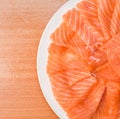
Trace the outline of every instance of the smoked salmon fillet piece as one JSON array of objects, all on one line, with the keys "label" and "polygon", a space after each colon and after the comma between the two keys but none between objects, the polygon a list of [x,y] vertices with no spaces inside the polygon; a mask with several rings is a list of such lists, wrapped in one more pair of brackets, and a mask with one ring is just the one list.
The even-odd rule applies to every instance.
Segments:
[{"label": "smoked salmon fillet piece", "polygon": [[72,50],[62,46],[58,46],[53,43],[53,44],[50,45],[49,50],[49,57],[47,69],[49,74],[52,74],[56,72],[57,70],[57,72],[63,70],[61,71],[73,68],[76,69],[82,68],[84,73],[84,71],[86,72],[88,71],[90,73],[89,71],[86,63],[82,61],[82,59],[79,55],[78,53],[78,55]]},{"label": "smoked salmon fillet piece", "polygon": [[97,110],[94,116],[93,115],[93,119],[118,119],[118,114],[120,103],[120,83],[116,83],[114,82],[108,81],[106,85],[106,89],[102,100],[100,104],[98,109]]},{"label": "smoked salmon fillet piece", "polygon": [[119,11],[120,7],[120,0],[116,0],[116,5],[113,11],[112,17],[111,20],[111,27],[110,25],[111,31],[110,29],[111,33],[112,37],[113,36],[118,33],[120,33],[120,27],[117,26],[120,26],[120,9]]},{"label": "smoked salmon fillet piece", "polygon": [[[59,28],[56,29],[54,33],[51,34],[51,39],[53,40],[54,44],[55,44],[59,46],[63,46],[71,49],[81,56],[81,57],[85,57],[84,58],[88,56],[90,52],[88,51],[85,44],[81,39],[75,32],[70,29],[71,28],[65,25],[67,24],[63,23],[62,23]],[[59,40],[58,38],[59,36]]]},{"label": "smoked salmon fillet piece", "polygon": [[82,1],[76,5],[77,9],[77,10],[85,20],[88,20],[92,26],[96,26],[98,31],[98,28],[100,32],[101,31],[100,22],[99,24],[98,15],[98,6],[97,8],[98,3],[97,5],[98,1],[97,0],[93,0],[89,1],[91,0],[87,1],[89,0],[86,0]]},{"label": "smoked salmon fillet piece", "polygon": [[82,1],[76,5],[78,10],[82,16],[87,17],[89,19],[94,19],[92,18],[97,19],[98,15],[98,9],[97,11],[98,6],[97,8],[98,4],[96,3],[99,1],[96,0],[84,0]]},{"label": "smoked salmon fillet piece", "polygon": [[101,45],[105,42],[105,38],[104,38],[102,33],[97,29],[97,26],[95,26],[91,25],[91,24],[90,20],[86,20],[85,17],[84,17],[75,9],[71,9],[73,10],[69,10],[63,17],[64,21],[68,27],[69,26],[74,32],[76,32],[78,35],[88,47],[89,44],[89,46],[94,45]]},{"label": "smoked salmon fillet piece", "polygon": [[77,2],[75,7],[67,11],[62,17],[63,21],[61,23],[50,36],[51,43],[48,49],[48,53],[47,72],[51,85],[52,90],[55,98],[62,108],[66,113],[69,119],[120,119],[120,0],[82,0],[79,2]]},{"label": "smoked salmon fillet piece", "polygon": [[108,43],[107,43],[105,47],[106,47],[107,55],[109,63],[113,69],[115,71],[113,72],[117,72],[115,73],[120,76],[120,34],[115,35]]},{"label": "smoked salmon fillet piece", "polygon": [[84,119],[91,119],[93,115],[96,111],[100,101],[101,101],[102,98],[105,90],[105,86],[104,81],[100,79],[97,83],[95,87],[92,88],[92,89],[85,100],[81,103],[79,103],[73,107],[71,109],[68,113],[68,114],[70,118],[71,119],[81,119],[79,118]]},{"label": "smoked salmon fillet piece", "polygon": [[110,30],[111,20],[114,10],[116,3],[116,1],[120,1],[118,0],[98,0],[98,18],[100,22],[102,31],[104,35],[106,40],[109,40],[111,37],[110,31],[111,32]]},{"label": "smoked salmon fillet piece", "polygon": [[[70,50],[66,48],[52,44],[49,49],[49,54],[50,52],[48,63],[48,75],[49,75],[53,90],[55,90],[55,92],[54,94],[56,98],[59,102],[65,109],[69,109],[69,108],[77,103],[82,101],[86,96],[90,90],[96,83],[97,82],[94,76],[91,75],[87,67],[84,62],[83,62],[79,56]],[[56,49],[58,50],[55,50]]]}]

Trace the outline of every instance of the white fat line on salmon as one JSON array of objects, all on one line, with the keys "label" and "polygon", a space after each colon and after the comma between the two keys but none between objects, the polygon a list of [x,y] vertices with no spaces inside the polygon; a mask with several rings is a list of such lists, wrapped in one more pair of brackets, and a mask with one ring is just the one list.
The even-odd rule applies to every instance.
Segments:
[{"label": "white fat line on salmon", "polygon": [[[72,88],[74,91],[77,91],[77,92],[74,93],[80,94],[82,90],[83,92],[86,92],[86,90],[89,90],[89,88],[94,84],[92,82],[88,82],[92,84],[87,85],[87,83],[86,83],[83,85],[83,83],[77,86],[80,86],[80,87],[74,87],[74,88]],[[88,88],[89,85],[89,88]],[[78,90],[80,90],[78,91]],[[80,91],[80,92],[79,92]]]},{"label": "white fat line on salmon", "polygon": [[[61,36],[62,33],[60,32],[62,32],[60,28],[59,33],[59,35],[58,33],[59,37],[59,38],[63,46],[64,45],[65,47],[65,44]],[[57,37],[58,37],[58,36],[57,36]]]},{"label": "white fat line on salmon", "polygon": [[69,19],[69,21],[67,25],[68,25],[69,27],[72,22],[72,10],[68,11],[70,12]]},{"label": "white fat line on salmon", "polygon": [[85,0],[83,1],[91,4],[95,7],[98,7],[96,6],[98,5],[93,2],[89,0]]},{"label": "white fat line on salmon", "polygon": [[68,85],[60,83],[61,82],[55,81],[55,84],[60,87],[63,88],[64,87],[68,87]]},{"label": "white fat line on salmon", "polygon": [[[59,80],[60,81],[65,84],[69,83],[67,81],[66,79],[65,81],[66,77],[62,75],[56,75],[52,77],[56,79],[53,81],[57,81],[57,84]],[[64,78],[65,78],[65,79],[64,80]]]},{"label": "white fat line on salmon", "polygon": [[94,61],[97,63],[100,62],[100,58],[97,58],[93,56],[90,56],[90,59],[91,61],[87,63],[90,64]]},{"label": "white fat line on salmon", "polygon": [[[68,98],[68,97],[63,97],[62,95],[61,98],[60,97],[55,97],[57,101],[58,100],[58,101],[61,101],[59,102],[60,104],[66,104],[66,102],[73,102],[75,104],[76,101],[79,101],[84,99],[84,96],[81,96],[81,97],[75,97],[75,96],[73,96]],[[77,95],[78,96],[78,95]],[[62,101],[62,102],[61,102]]]},{"label": "white fat line on salmon", "polygon": [[[92,81],[94,80],[88,80],[89,84],[84,82],[85,83],[81,82],[83,83],[79,82],[76,82],[78,83],[74,85],[73,88],[74,89],[78,88],[77,87],[81,88],[78,86],[82,85],[81,86],[92,86],[90,85],[96,83],[96,80]],[[82,88],[83,88],[84,87],[82,87]],[[89,87],[87,87],[87,88],[88,88]]]},{"label": "white fat line on salmon", "polygon": [[[95,78],[93,81],[93,78],[91,78],[87,80],[89,83],[83,82],[78,82],[75,84],[73,84],[75,85],[71,87],[74,89],[76,89],[76,87],[77,87],[81,88],[79,86],[81,85],[83,89],[84,86],[90,86],[95,83],[96,83],[96,82]],[[89,87],[85,87],[87,88]],[[85,79],[85,81],[86,81],[86,80]]]},{"label": "white fat line on salmon", "polygon": [[[67,75],[71,75],[81,77],[90,76],[90,73],[86,72],[79,71],[79,74],[74,74],[71,72],[66,72]],[[80,74],[83,74],[83,76],[80,76]]]},{"label": "white fat line on salmon", "polygon": [[90,49],[90,50],[92,53],[92,55],[95,51],[92,47],[88,45],[88,46],[85,47],[85,49]]},{"label": "white fat line on salmon", "polygon": [[95,45],[93,45],[97,48],[101,48],[99,47],[103,46],[103,40],[102,42],[103,38],[101,38],[100,37],[99,42],[95,43]]},{"label": "white fat line on salmon", "polygon": [[76,13],[77,12],[75,12],[74,24],[74,28],[75,32],[77,28],[77,17],[78,17]]},{"label": "white fat line on salmon", "polygon": [[[91,13],[91,11],[86,10],[82,9],[83,12],[92,16],[96,16],[96,14],[95,13]],[[91,10],[95,10],[96,12],[96,9],[92,8],[91,9]],[[85,16],[85,15],[81,13],[80,15]]]},{"label": "white fat line on salmon", "polygon": [[111,19],[109,17],[102,14],[101,15],[103,16],[99,16],[100,22],[101,25],[105,27],[103,28],[105,28],[108,33],[109,31],[109,26],[107,22],[106,24],[106,21],[110,21]]}]

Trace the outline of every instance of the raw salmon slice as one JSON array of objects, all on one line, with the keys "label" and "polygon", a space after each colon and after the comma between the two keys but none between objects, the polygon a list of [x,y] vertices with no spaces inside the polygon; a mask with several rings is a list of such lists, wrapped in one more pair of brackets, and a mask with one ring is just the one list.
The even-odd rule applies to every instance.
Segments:
[{"label": "raw salmon slice", "polygon": [[88,20],[91,24],[92,25],[97,27],[96,31],[97,30],[99,29],[99,31],[101,31],[100,24],[98,18],[98,8],[97,10],[98,6],[97,8],[98,3],[97,5],[97,0],[91,0],[93,1],[89,0],[85,0],[83,1],[82,1],[76,5],[77,7],[77,11],[79,12],[82,17],[84,17],[84,19]]},{"label": "raw salmon slice", "polygon": [[118,119],[118,114],[120,107],[119,109],[120,105],[120,84],[118,83],[113,82],[109,81],[110,82],[107,82],[106,86],[106,90],[105,92],[102,100],[99,107],[96,112],[92,119]]},{"label": "raw salmon slice", "polygon": [[[76,105],[76,103],[82,101],[86,96],[90,90],[96,83],[96,79],[90,73],[84,62],[83,62],[79,56],[69,49],[65,48],[66,47],[57,46],[53,44],[52,44],[49,49],[49,53],[50,53],[48,62],[48,72],[52,86],[54,93],[55,97],[64,108],[65,109],[67,110],[72,107],[70,106]],[[55,49],[57,50],[54,50]]]},{"label": "raw salmon slice", "polygon": [[80,57],[78,53],[78,55],[72,50],[65,47],[54,45],[56,44],[51,44],[49,48],[49,53],[48,64],[47,68],[48,72],[48,74],[52,74],[56,72],[64,71],[70,69],[82,69],[84,73],[85,72],[89,72],[88,68],[86,63],[82,61],[81,57]]},{"label": "raw salmon slice", "polygon": [[102,78],[106,81],[110,81],[108,80],[112,81],[116,81],[115,82],[120,80],[118,76],[109,64],[110,63],[105,63],[104,65],[100,66],[94,71],[95,75],[97,75],[97,77]]},{"label": "raw salmon slice", "polygon": [[107,55],[109,63],[118,76],[120,77],[120,34],[115,35],[108,43],[107,43],[105,47],[106,47]]},{"label": "raw salmon slice", "polygon": [[[105,55],[104,52],[103,52],[99,50],[95,52],[94,49],[93,50],[90,46],[86,46],[85,44],[77,34],[70,29],[70,27],[68,27],[64,24],[66,23],[63,23],[60,25],[61,26],[57,28],[53,34],[52,32],[51,38],[54,44],[58,45],[59,46],[64,46],[71,49],[81,56],[84,61],[88,62],[89,68],[91,71],[94,67],[94,69],[100,65],[105,63],[106,61]],[[59,36],[59,40],[58,38]]]},{"label": "raw salmon slice", "polygon": [[63,23],[55,30],[56,31],[51,34],[51,38],[56,45],[63,46],[67,46],[69,43],[71,38],[74,37],[75,33],[75,32],[70,29],[70,28],[65,25],[65,23]]},{"label": "raw salmon slice", "polygon": [[116,0],[116,5],[113,12],[111,20],[111,35],[113,36],[118,33],[120,33],[120,27],[117,26],[120,26],[120,0]]},{"label": "raw salmon slice", "polygon": [[[57,75],[55,73],[54,76],[52,76],[51,80],[50,78],[53,87],[54,93],[54,94],[56,98],[59,102],[60,104],[64,109],[65,110],[69,112],[69,110],[78,104],[78,103],[83,102],[83,101],[87,96],[92,88],[93,88],[96,83],[96,79],[95,78],[91,76],[87,77],[84,78],[86,79],[83,79],[80,77],[79,81],[70,86],[68,83],[64,89],[64,87],[63,82],[62,84],[61,79],[68,80],[68,75],[67,78],[64,76],[64,78],[60,76],[61,78],[62,79],[58,78],[57,79]],[[62,86],[60,91],[59,89],[58,91],[58,87],[59,87]],[[57,83],[53,83],[56,79]],[[54,87],[55,86],[57,87]]]},{"label": "raw salmon slice", "polygon": [[97,30],[96,26],[92,26],[90,21],[87,20],[83,17],[82,16],[77,10],[73,9],[71,10],[69,10],[63,17],[64,20],[67,26],[69,26],[72,30],[78,34],[78,35],[83,41],[87,46],[95,45],[99,45],[97,44],[102,45],[105,41],[105,40],[101,32],[98,31],[100,30]]},{"label": "raw salmon slice", "polygon": [[97,18],[98,14],[97,7],[98,3],[97,5],[97,0],[84,0],[82,1],[76,5],[78,9],[78,12],[79,10],[82,16],[92,19],[91,18],[91,17],[94,18],[92,17]]},{"label": "raw salmon slice", "polygon": [[105,65],[108,61],[107,56],[105,52],[101,50],[98,50],[94,52],[93,53],[89,58],[88,60],[88,64],[90,71],[94,72],[95,71],[99,69],[100,69],[101,66]]},{"label": "raw salmon slice", "polygon": [[116,2],[116,0],[98,0],[98,18],[100,22],[102,31],[104,35],[106,40],[109,40],[111,37],[111,32],[110,34],[111,31],[110,30],[111,20],[114,9]]},{"label": "raw salmon slice", "polygon": [[82,103],[78,103],[73,107],[71,109],[68,113],[68,114],[70,118],[71,119],[81,119],[79,118],[84,119],[91,119],[93,115],[96,111],[99,105],[99,103],[101,100],[105,90],[105,85],[103,80],[99,80],[96,85],[96,86],[92,88],[91,92],[89,93],[87,97]]},{"label": "raw salmon slice", "polygon": [[51,38],[54,44],[58,45],[59,46],[64,46],[71,49],[76,52],[80,56],[85,58],[89,56],[91,51],[88,49],[87,49],[85,44],[81,39],[75,32],[70,29],[71,28],[65,25],[67,24],[63,23],[54,31],[56,32],[52,33]]}]

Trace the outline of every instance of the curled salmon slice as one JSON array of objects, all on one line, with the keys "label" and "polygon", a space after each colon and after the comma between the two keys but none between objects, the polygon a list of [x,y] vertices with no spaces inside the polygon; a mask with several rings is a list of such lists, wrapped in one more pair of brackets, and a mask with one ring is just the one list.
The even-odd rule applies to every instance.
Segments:
[{"label": "curled salmon slice", "polygon": [[77,34],[73,31],[71,30],[73,29],[69,29],[71,28],[65,25],[67,24],[63,23],[51,34],[51,38],[53,42],[53,43],[59,46],[63,46],[71,49],[81,56],[82,57],[87,58],[90,53],[89,49],[88,51],[85,44]]},{"label": "curled salmon slice", "polygon": [[111,20],[114,9],[116,2],[116,0],[98,0],[98,18],[101,25],[101,28],[105,38],[107,41],[111,38],[110,28],[111,26],[110,27],[111,23]]},{"label": "curled salmon slice", "polygon": [[[52,87],[55,97],[59,102],[62,106],[63,108],[67,110],[71,108],[71,106],[76,105],[76,103],[81,101],[85,99],[91,89],[96,83],[97,82],[94,76],[91,75],[86,65],[81,59],[79,56],[69,49],[65,48],[66,47],[56,46],[53,43],[49,49],[49,53],[50,53],[48,61],[47,71],[49,75],[51,84],[52,84]],[[55,49],[57,50],[54,50]]]},{"label": "curled salmon slice", "polygon": [[96,27],[97,26],[92,26],[90,22],[82,17],[80,13],[75,9],[71,9],[73,10],[69,10],[63,17],[64,21],[68,27],[69,26],[73,31],[75,31],[78,35],[83,41],[87,46],[90,45],[92,45],[96,43],[99,44],[101,44],[105,42],[105,40],[103,36],[99,30],[97,32]]},{"label": "curled salmon slice", "polygon": [[78,10],[81,14],[83,16],[89,18],[89,17],[92,18],[90,17],[94,18],[93,17],[96,18],[97,18],[98,14],[97,7],[98,3],[97,5],[97,0],[84,0],[80,2],[76,5]]},{"label": "curled salmon slice", "polygon": [[92,119],[118,119],[118,115],[120,104],[120,84],[113,82],[109,81],[108,83],[107,81],[106,88],[106,89],[102,100],[99,107],[94,115]]},{"label": "curled salmon slice", "polygon": [[114,36],[106,45],[106,50],[109,63],[112,68],[113,68],[114,72],[116,72],[116,73],[120,78],[120,39],[119,41],[120,37],[120,34],[118,34]]},{"label": "curled salmon slice", "polygon": [[51,44],[51,46],[49,48],[49,54],[50,54],[48,59],[48,63],[47,70],[48,74],[51,75],[57,72],[60,73],[58,72],[69,70],[77,70],[76,72],[80,73],[80,69],[82,71],[81,75],[82,74],[86,77],[90,76],[89,68],[88,68],[86,63],[81,59],[81,57],[71,50],[67,48],[59,46],[57,46],[53,44]]},{"label": "curled salmon slice", "polygon": [[93,1],[89,0],[84,0],[80,2],[76,5],[77,9],[77,10],[84,19],[89,21],[91,25],[96,27],[96,30],[100,29],[98,30],[101,31],[100,24],[98,18],[98,9],[97,4],[98,6],[97,1],[98,0],[91,0]]},{"label": "curled salmon slice", "polygon": [[111,35],[114,36],[116,34],[120,33],[120,27],[117,26],[120,26],[120,0],[116,0],[116,3],[113,13],[111,20]]},{"label": "curled salmon slice", "polygon": [[[67,78],[69,77],[61,78],[60,80],[61,75],[58,79],[57,76],[58,75],[54,74],[53,79],[51,78],[52,85],[55,97],[57,99],[64,109],[65,110],[68,112],[70,111],[70,109],[77,105],[77,104],[81,102],[82,103],[85,99],[89,93],[91,89],[95,86],[96,82],[97,82],[95,78],[91,76],[87,77],[84,78],[86,79],[82,79],[80,75],[79,77],[79,81],[70,86],[69,81],[68,82],[68,84],[64,84],[64,86],[61,80],[69,80]],[[53,83],[54,81],[55,79],[57,82],[58,83]],[[61,86],[62,87],[64,87],[60,89],[62,90],[59,90]],[[55,77],[56,75],[56,79]],[[55,86],[57,87],[54,87]]]},{"label": "curled salmon slice", "polygon": [[99,80],[96,85],[96,86],[92,88],[91,92],[90,92],[85,100],[81,103],[79,103],[73,107],[71,109],[68,114],[70,118],[71,119],[80,119],[78,118],[85,119],[91,119],[93,115],[96,111],[103,96],[105,89],[105,84],[103,80]]}]

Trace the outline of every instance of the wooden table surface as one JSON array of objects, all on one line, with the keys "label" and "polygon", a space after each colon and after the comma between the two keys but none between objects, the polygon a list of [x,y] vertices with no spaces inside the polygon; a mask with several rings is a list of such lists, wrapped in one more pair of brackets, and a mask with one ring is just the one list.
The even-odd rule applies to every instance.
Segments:
[{"label": "wooden table surface", "polygon": [[0,119],[57,119],[57,116],[52,111],[46,102],[41,91],[38,81],[36,66],[36,59],[38,46],[40,39],[42,33],[47,23],[51,17],[59,7],[67,1],[68,0],[0,0]]}]

